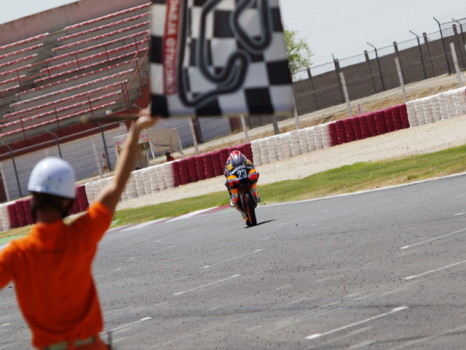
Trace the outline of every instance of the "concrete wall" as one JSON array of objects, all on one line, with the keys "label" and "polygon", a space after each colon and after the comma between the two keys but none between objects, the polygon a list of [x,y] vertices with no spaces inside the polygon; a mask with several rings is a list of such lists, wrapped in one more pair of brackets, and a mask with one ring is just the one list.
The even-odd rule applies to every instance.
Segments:
[{"label": "concrete wall", "polygon": [[0,25],[0,45],[7,44],[36,35],[44,33],[57,31],[67,26],[104,15],[117,11],[150,2],[146,0],[81,0],[70,4],[59,7],[43,12]]}]

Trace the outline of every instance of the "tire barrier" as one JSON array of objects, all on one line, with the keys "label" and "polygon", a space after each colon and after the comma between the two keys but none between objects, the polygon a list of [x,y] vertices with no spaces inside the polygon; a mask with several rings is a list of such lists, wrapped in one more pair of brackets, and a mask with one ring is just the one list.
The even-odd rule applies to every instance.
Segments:
[{"label": "tire barrier", "polygon": [[206,179],[204,168],[204,165],[203,156],[195,156],[194,159],[196,169],[196,173],[198,181],[202,181],[202,180]]},{"label": "tire barrier", "polygon": [[[381,110],[367,113],[357,116],[330,123],[328,127],[331,144],[333,146],[380,135],[409,127],[409,122],[407,119],[407,112],[405,104]],[[408,107],[410,111],[413,110],[414,105]],[[417,113],[415,109],[413,113]]]},{"label": "tire barrier", "polygon": [[5,231],[10,229],[10,217],[8,207],[9,205],[13,204],[13,202],[10,202],[6,203],[0,204],[0,229],[1,231]]},{"label": "tire barrier", "polygon": [[223,164],[225,163],[222,163],[221,151],[216,151],[212,153],[212,160],[213,172],[214,176],[219,176],[223,174]]},{"label": "tire barrier", "polygon": [[[133,171],[121,199],[124,200],[139,197],[185,184],[223,175],[224,164],[230,152],[237,149],[246,155],[257,166],[338,145],[380,135],[398,130],[436,122],[466,114],[466,88],[460,88],[425,97],[396,106],[328,123],[305,128],[253,141],[249,143],[150,167],[144,169]],[[23,199],[16,201],[0,204],[0,230],[6,230],[23,226],[33,223],[30,211],[30,199]],[[72,209],[73,214],[86,210],[89,204],[95,200],[97,196],[111,178],[98,179],[77,187],[77,196]]]},{"label": "tire barrier", "polygon": [[407,114],[411,128],[412,127],[432,123],[466,114],[466,88],[460,88],[447,91],[431,96],[425,97],[412,101],[406,102]]}]

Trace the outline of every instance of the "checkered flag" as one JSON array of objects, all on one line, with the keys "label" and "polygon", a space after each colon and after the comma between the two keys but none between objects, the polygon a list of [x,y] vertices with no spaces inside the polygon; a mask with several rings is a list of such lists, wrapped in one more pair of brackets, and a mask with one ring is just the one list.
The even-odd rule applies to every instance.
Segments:
[{"label": "checkered flag", "polygon": [[278,0],[152,0],[152,14],[150,51],[151,111],[152,115],[171,116],[222,116],[292,114],[294,106],[291,75],[289,70]]}]

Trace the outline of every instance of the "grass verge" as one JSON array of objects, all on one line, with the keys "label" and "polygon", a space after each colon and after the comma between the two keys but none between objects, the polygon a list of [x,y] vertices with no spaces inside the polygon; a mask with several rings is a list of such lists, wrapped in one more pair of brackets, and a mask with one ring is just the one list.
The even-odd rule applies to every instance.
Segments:
[{"label": "grass verge", "polygon": [[[258,189],[263,204],[302,200],[372,189],[394,185],[407,183],[459,173],[466,172],[466,145],[433,153],[402,158],[373,162],[356,163],[309,176],[302,179],[286,181],[261,186],[259,181]],[[154,205],[132,209],[121,210],[116,213],[113,226],[141,223],[152,220],[181,215],[198,210],[224,205],[228,203],[226,191]],[[27,233],[29,228],[25,227],[0,233],[0,238],[21,236]]]}]

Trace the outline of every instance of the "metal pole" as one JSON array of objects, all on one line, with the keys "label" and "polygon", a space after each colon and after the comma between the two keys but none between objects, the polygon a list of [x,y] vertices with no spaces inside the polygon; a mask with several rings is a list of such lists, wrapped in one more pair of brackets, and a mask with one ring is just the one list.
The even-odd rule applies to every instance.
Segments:
[{"label": "metal pole", "polygon": [[249,141],[249,137],[247,128],[246,119],[244,115],[241,115],[240,117],[243,131],[246,139],[247,141],[248,143]]},{"label": "metal pole", "polygon": [[464,33],[462,23],[460,21],[453,19],[459,24],[461,33],[461,39],[463,46],[463,48],[466,55],[466,42],[464,37]]},{"label": "metal pole", "polygon": [[337,59],[332,55],[334,63],[335,69],[335,71],[337,75],[337,79],[339,87],[342,103],[346,102],[345,101],[344,95],[341,82],[340,77],[341,68],[339,64],[339,60]]},{"label": "metal pole", "polygon": [[113,171],[111,165],[106,141],[103,128],[101,123],[99,123],[99,127],[101,132],[101,135],[104,147],[104,151],[106,156],[106,160],[109,172]]},{"label": "metal pole", "polygon": [[402,88],[402,93],[404,101],[407,102],[407,95],[405,87],[404,80],[399,59],[398,57],[395,57],[395,62],[397,69],[399,79],[401,88]]},{"label": "metal pole", "polygon": [[294,112],[295,123],[295,127],[298,131],[301,127],[300,120],[299,121],[299,116],[296,105],[295,103]]},{"label": "metal pole", "polygon": [[49,130],[46,130],[46,132],[52,135],[55,139],[59,154],[60,158],[62,158],[63,160],[63,158],[60,145],[58,137],[56,134]]},{"label": "metal pole", "polygon": [[423,32],[424,44],[426,45],[428,53],[430,63],[433,75],[434,76],[436,76],[435,67],[433,61],[432,53],[430,45],[426,32]]},{"label": "metal pole", "polygon": [[397,42],[395,41],[394,40],[393,44],[395,52],[395,54],[398,59],[399,64],[401,73],[403,77],[403,81],[405,81],[405,76],[402,68],[400,54],[398,48]]},{"label": "metal pole", "polygon": [[7,201],[11,201],[11,197],[9,191],[9,189],[6,182],[5,172],[4,171],[3,164],[4,163],[0,162],[0,176],[1,180],[3,183],[4,189],[6,196]]},{"label": "metal pole", "polygon": [[373,45],[371,43],[367,42],[367,44],[373,48],[375,52],[377,64],[378,66],[379,73],[381,80],[382,86],[384,91],[386,90],[384,81],[382,71],[378,54],[377,48]]},{"label": "metal pole", "polygon": [[364,50],[364,54],[366,62],[367,63],[371,78],[371,80],[374,92],[375,93],[377,92],[376,87],[375,81],[373,73],[371,66],[369,57],[368,52],[367,50]]},{"label": "metal pole", "polygon": [[352,107],[351,104],[347,87],[345,78],[343,72],[340,72],[340,78],[342,82],[343,91],[344,93],[345,99],[347,106],[349,116],[351,116],[353,115],[352,111]]},{"label": "metal pole", "polygon": [[446,47],[445,40],[443,36],[443,33],[440,22],[434,17],[433,18],[437,23],[439,27],[442,43],[442,47],[443,45],[445,59],[447,64],[448,74],[451,74],[451,70]]},{"label": "metal pole", "polygon": [[427,79],[427,75],[425,66],[424,59],[421,46],[420,40],[418,35],[414,32],[410,30],[409,31],[409,32],[416,36],[418,47],[419,52],[422,66],[424,75],[424,78]]},{"label": "metal pole", "polygon": [[454,25],[454,28],[455,36],[458,41],[459,50],[461,58],[463,68],[465,67],[465,63],[464,58],[462,47],[465,47],[465,44],[463,36],[463,30],[461,22],[458,21],[454,19],[452,20],[456,22],[459,24],[461,35],[459,34],[457,30],[456,25]]},{"label": "metal pole", "polygon": [[22,193],[19,178],[15,160],[12,148],[9,145],[2,142],[2,145],[6,147],[8,150],[12,161],[16,179],[19,195],[21,197],[23,196]]},{"label": "metal pole", "polygon": [[314,101],[316,106],[316,110],[320,109],[319,108],[319,106],[317,96],[314,85],[313,81],[312,72],[311,74],[311,70],[308,66],[307,71],[308,79],[309,79],[313,93]]},{"label": "metal pole", "polygon": [[195,148],[195,153],[198,154],[199,154],[199,151],[197,139],[194,127],[193,119],[191,118],[187,118],[189,119],[189,123],[192,134],[194,146]]},{"label": "metal pole", "polygon": [[97,147],[94,140],[93,138],[92,142],[93,148],[96,164],[97,169],[99,173],[101,179],[103,177],[103,173],[102,168],[100,162],[99,153],[98,155]]},{"label": "metal pole", "polygon": [[275,136],[276,135],[280,134],[280,132],[278,124],[276,115],[274,114],[272,117],[272,121],[274,132]]},{"label": "metal pole", "polygon": [[455,48],[455,44],[454,43],[450,43],[451,53],[452,51],[453,60],[455,68],[457,75],[459,89],[460,88],[464,86],[462,75],[462,74],[458,61],[458,59]]}]

